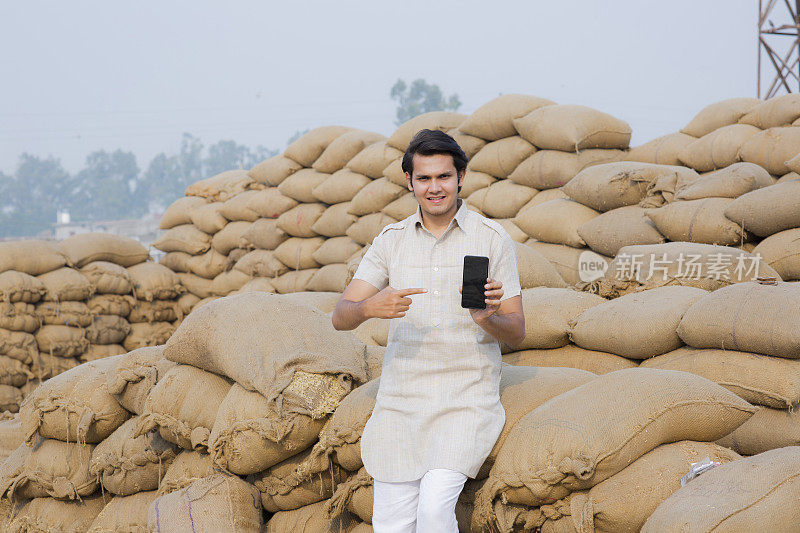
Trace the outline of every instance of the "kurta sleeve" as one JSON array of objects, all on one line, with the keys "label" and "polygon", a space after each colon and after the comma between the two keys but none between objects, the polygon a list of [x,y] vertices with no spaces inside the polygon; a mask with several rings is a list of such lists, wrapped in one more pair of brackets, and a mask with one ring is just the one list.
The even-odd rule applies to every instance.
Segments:
[{"label": "kurta sleeve", "polygon": [[516,256],[516,250],[514,242],[508,234],[503,235],[498,235],[497,244],[494,248],[490,260],[489,277],[501,281],[503,285],[503,295],[501,301],[521,294],[518,270]]},{"label": "kurta sleeve", "polygon": [[384,288],[388,285],[388,264],[386,260],[386,244],[385,233],[382,233],[375,237],[372,244],[363,257],[358,267],[353,279],[360,279],[367,282],[380,290]]}]

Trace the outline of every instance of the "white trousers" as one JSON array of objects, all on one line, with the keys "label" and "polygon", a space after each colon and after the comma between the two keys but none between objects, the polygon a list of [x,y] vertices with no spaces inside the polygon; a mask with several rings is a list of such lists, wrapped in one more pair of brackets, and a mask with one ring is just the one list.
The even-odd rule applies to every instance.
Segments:
[{"label": "white trousers", "polygon": [[374,498],[372,522],[374,533],[457,533],[458,529],[455,514],[455,505],[467,478],[464,474],[449,469],[431,469],[420,479],[407,482],[386,482],[374,481]]}]

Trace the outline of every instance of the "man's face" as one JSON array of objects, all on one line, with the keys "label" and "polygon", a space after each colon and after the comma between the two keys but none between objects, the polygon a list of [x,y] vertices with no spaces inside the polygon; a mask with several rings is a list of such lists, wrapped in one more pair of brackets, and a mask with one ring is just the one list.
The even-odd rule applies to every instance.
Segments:
[{"label": "man's face", "polygon": [[406,175],[409,190],[413,192],[423,212],[432,216],[437,216],[445,214],[454,209],[457,201],[458,189],[464,176],[459,176],[454,166],[452,155],[447,154],[423,155],[415,154],[413,158],[413,176]]}]

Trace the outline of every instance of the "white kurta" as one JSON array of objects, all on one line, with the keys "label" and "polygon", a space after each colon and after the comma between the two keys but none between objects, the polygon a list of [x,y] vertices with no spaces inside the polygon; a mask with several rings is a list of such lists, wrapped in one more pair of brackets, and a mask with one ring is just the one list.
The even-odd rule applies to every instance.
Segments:
[{"label": "white kurta", "polygon": [[419,479],[430,469],[443,468],[458,471],[473,479],[493,447],[505,423],[505,413],[499,398],[501,355],[499,343],[473,321],[469,311],[460,306],[464,255],[489,256],[489,277],[502,281],[505,299],[521,294],[514,243],[505,230],[497,223],[467,209],[463,202],[454,219],[440,238],[436,239],[422,224],[419,211],[406,219],[387,226],[376,238],[362,260],[354,277],[365,281],[380,289],[388,285],[396,289],[425,288],[428,292],[410,296],[413,302],[405,316],[391,321],[375,408],[365,427],[361,441],[362,458],[366,471],[379,481],[398,482]]}]

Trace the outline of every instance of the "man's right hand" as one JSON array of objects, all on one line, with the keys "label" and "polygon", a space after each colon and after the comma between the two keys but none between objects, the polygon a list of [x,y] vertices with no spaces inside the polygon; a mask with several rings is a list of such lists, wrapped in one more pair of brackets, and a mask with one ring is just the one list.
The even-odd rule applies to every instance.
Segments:
[{"label": "man's right hand", "polygon": [[427,289],[419,288],[411,288],[398,290],[388,286],[366,300],[367,314],[371,317],[387,319],[400,318],[405,316],[406,311],[408,311],[413,300],[407,296],[428,292]]}]

